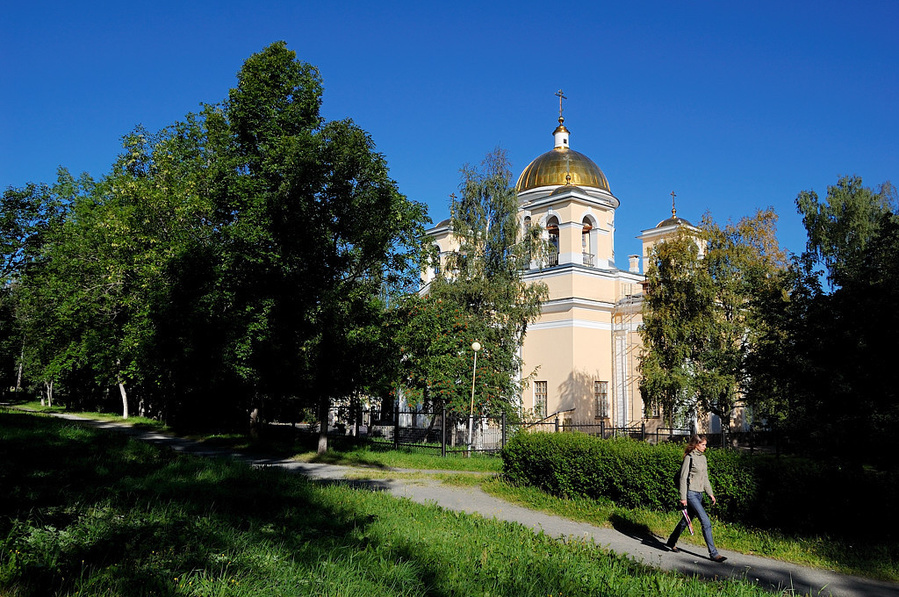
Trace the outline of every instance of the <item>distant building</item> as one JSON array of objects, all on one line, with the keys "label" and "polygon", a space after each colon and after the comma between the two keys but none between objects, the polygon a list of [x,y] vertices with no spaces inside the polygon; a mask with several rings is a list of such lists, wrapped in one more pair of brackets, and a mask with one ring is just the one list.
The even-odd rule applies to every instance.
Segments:
[{"label": "distant building", "polygon": [[[553,131],[554,148],[531,161],[518,178],[519,216],[522,227],[539,225],[554,250],[544,262],[533,261],[523,279],[533,282],[544,282],[550,291],[538,320],[529,325],[521,352],[524,375],[537,371],[521,397],[522,407],[543,418],[567,410],[561,417],[563,421],[600,423],[615,427],[638,427],[644,423],[649,430],[664,424],[658,412],[646,413],[639,389],[640,327],[644,278],[640,268],[641,255],[629,255],[627,270],[617,268],[614,249],[615,213],[620,204],[602,170],[587,156],[569,148],[569,133],[560,114],[558,127]],[[676,233],[681,226],[694,227],[687,221],[677,217],[672,208],[672,217],[641,233],[644,262],[653,245]],[[441,256],[458,249],[449,220],[444,220],[428,231]],[[435,268],[424,273],[425,285],[438,274]]]}]

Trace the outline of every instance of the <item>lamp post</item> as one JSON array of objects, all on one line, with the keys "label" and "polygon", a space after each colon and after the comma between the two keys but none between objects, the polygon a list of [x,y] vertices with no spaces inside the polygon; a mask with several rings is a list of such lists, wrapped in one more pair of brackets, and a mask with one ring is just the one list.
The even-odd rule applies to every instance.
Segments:
[{"label": "lamp post", "polygon": [[470,458],[472,447],[473,413],[476,369],[477,363],[477,355],[481,348],[481,344],[477,341],[474,341],[471,346],[474,353],[472,380],[471,399],[469,422],[468,453]]}]

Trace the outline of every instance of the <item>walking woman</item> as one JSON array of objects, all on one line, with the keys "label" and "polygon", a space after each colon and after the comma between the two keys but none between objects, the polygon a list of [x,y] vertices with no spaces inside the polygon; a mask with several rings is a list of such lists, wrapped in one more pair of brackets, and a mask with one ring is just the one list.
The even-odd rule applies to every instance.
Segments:
[{"label": "walking woman", "polygon": [[[686,446],[679,477],[680,506],[686,507],[691,517],[698,517],[701,522],[703,536],[709,552],[710,560],[717,562],[724,562],[727,558],[719,554],[714,544],[711,528],[711,522],[703,507],[703,494],[707,493],[711,499],[713,506],[717,502],[708,475],[708,467],[705,452],[707,445],[706,436],[693,434]],[[679,551],[675,544],[689,521],[681,515],[678,524],[667,541],[667,545],[674,553]]]}]

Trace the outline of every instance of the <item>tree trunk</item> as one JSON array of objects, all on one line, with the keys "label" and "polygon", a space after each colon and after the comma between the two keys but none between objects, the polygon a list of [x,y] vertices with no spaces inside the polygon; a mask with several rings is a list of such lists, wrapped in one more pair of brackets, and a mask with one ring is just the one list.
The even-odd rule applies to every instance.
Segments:
[{"label": "tree trunk", "polygon": [[41,393],[41,405],[44,406],[52,407],[53,389],[53,381],[48,381],[50,382],[44,381],[44,389]]},{"label": "tree trunk", "polygon": [[328,448],[327,429],[328,431],[328,413],[329,401],[326,399],[322,399],[319,408],[319,434],[317,450],[317,454],[323,454],[327,452]]},{"label": "tree trunk", "polygon": [[[432,411],[431,419],[426,432],[426,438],[430,438],[434,428],[439,415],[435,406]],[[444,421],[441,423],[445,425]]]},{"label": "tree trunk", "polygon": [[258,439],[260,435],[261,415],[259,407],[251,409],[250,418],[250,432],[252,440]]},{"label": "tree trunk", "polygon": [[450,439],[451,437],[450,445],[453,450],[456,446],[456,423],[457,423],[455,415],[449,415],[449,423],[447,426],[450,430]]},{"label": "tree trunk", "polygon": [[129,414],[128,399],[125,387],[123,383],[119,381],[118,385],[120,393],[122,398],[123,408],[123,419],[129,419]]},{"label": "tree trunk", "polygon": [[21,384],[23,372],[24,354],[24,342],[23,344],[20,355],[17,371],[17,378],[15,390],[15,393],[19,393],[21,389]]}]

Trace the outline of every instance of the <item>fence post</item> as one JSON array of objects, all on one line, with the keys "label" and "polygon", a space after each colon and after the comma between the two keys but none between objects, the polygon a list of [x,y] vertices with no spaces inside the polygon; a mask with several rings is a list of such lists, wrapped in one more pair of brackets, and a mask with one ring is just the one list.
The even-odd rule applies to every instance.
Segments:
[{"label": "fence post", "polygon": [[555,431],[557,434],[560,430],[560,420],[558,416],[556,416],[555,421]]},{"label": "fence post", "polygon": [[442,408],[441,415],[441,426],[442,430],[441,437],[441,455],[444,459],[446,456],[446,409],[444,404]]},{"label": "fence post", "polygon": [[641,422],[641,441],[645,441],[646,437],[645,430],[645,422]]},{"label": "fence post", "polygon": [[395,413],[394,436],[394,448],[398,450],[399,446],[399,420],[400,416],[399,405],[396,406]]},{"label": "fence post", "polygon": [[600,422],[600,435],[601,439],[605,439],[605,429],[604,420],[603,418]]},{"label": "fence post", "polygon": [[506,432],[507,434],[506,423],[507,423],[505,410],[501,415],[501,449],[504,449],[506,442],[507,437]]}]

